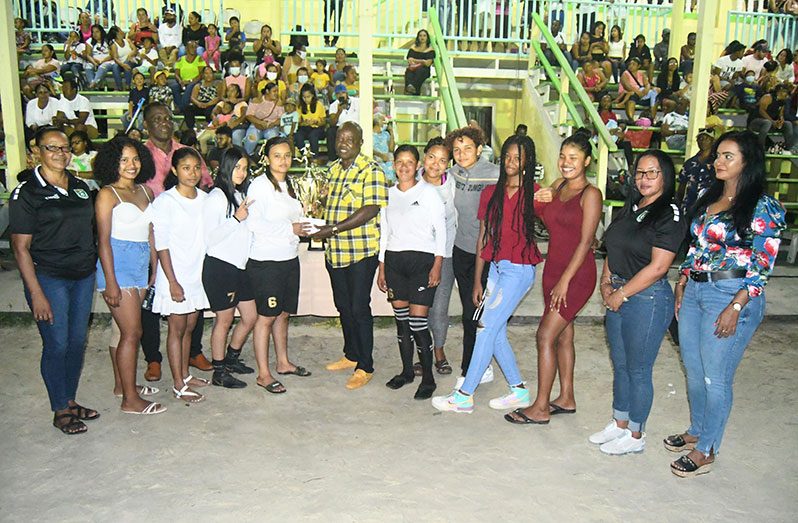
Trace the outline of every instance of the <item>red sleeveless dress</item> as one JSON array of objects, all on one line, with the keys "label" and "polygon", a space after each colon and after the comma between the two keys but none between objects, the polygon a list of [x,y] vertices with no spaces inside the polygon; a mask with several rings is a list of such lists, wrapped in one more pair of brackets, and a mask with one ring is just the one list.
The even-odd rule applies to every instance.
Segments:
[{"label": "red sleeveless dress", "polygon": [[[551,291],[558,282],[569,263],[580,241],[583,213],[580,201],[584,191],[564,202],[559,199],[560,194],[559,190],[554,193],[553,201],[547,203],[535,201],[535,212],[541,217],[550,235],[548,250],[544,267],[542,285],[546,310],[550,307]],[[566,300],[567,306],[561,305],[559,313],[566,321],[572,321],[587,302],[595,290],[597,275],[593,249],[591,248],[569,284]]]}]

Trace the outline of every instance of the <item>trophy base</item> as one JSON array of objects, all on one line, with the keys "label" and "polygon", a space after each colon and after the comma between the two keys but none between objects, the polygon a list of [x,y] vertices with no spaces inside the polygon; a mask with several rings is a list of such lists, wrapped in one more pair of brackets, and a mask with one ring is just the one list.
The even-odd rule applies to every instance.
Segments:
[{"label": "trophy base", "polygon": [[324,251],[325,249],[325,242],[324,240],[320,240],[310,239],[309,243],[308,244],[308,251]]}]

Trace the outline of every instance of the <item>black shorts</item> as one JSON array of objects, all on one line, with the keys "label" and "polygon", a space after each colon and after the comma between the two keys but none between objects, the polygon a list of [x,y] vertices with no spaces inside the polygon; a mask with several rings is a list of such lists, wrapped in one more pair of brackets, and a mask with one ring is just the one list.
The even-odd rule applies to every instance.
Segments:
[{"label": "black shorts", "polygon": [[398,252],[386,251],[384,261],[386,282],[388,287],[388,301],[406,301],[412,304],[427,306],[432,306],[436,287],[428,287],[429,273],[433,266],[435,257],[432,253],[413,251],[404,251]]},{"label": "black shorts", "polygon": [[254,299],[248,276],[246,272],[227,262],[206,255],[203,263],[202,280],[204,289],[212,311],[216,312],[233,308],[240,302],[250,301]]},{"label": "black shorts", "polygon": [[296,314],[298,307],[298,302],[300,279],[300,267],[298,257],[291,260],[283,261],[259,261],[250,259],[245,270],[248,274],[257,308],[258,314],[262,316],[273,317],[277,316],[284,312]]}]

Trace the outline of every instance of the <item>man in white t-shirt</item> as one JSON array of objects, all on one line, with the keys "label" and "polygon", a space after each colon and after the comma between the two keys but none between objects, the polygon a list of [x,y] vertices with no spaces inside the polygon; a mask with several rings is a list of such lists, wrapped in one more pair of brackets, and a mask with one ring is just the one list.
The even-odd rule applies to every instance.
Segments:
[{"label": "man in white t-shirt", "polygon": [[172,68],[176,62],[178,57],[178,50],[182,44],[182,27],[178,24],[174,9],[170,7],[163,10],[163,20],[159,25],[158,29],[159,47],[159,55],[161,60],[168,68]]},{"label": "man in white t-shirt", "polygon": [[356,97],[350,97],[344,84],[340,84],[335,87],[334,93],[336,100],[332,102],[329,108],[329,125],[326,135],[328,154],[328,161],[336,160],[337,156],[334,145],[336,142],[337,131],[340,126],[347,122],[352,122],[359,125],[359,99]]},{"label": "man in white t-shirt", "polygon": [[[573,58],[571,54],[568,50],[568,45],[566,41],[564,33],[561,30],[561,23],[559,19],[552,20],[550,30],[555,42],[569,63],[573,63]],[[551,65],[556,66],[557,62],[553,51],[549,48],[545,39],[541,34],[540,41],[540,45],[544,55]]]},{"label": "man in white t-shirt", "polygon": [[743,69],[747,71],[749,70],[753,70],[758,79],[764,66],[764,65],[768,60],[767,55],[770,51],[765,43],[755,45],[753,53],[742,58],[742,63]]},{"label": "man in white t-shirt", "polygon": [[661,123],[661,133],[670,149],[679,150],[684,150],[686,145],[686,137],[689,119],[687,112],[690,102],[683,98],[680,98],[675,110],[665,115]]},{"label": "man in white t-shirt", "polygon": [[62,127],[68,135],[77,130],[82,130],[86,132],[91,139],[97,138],[99,134],[97,124],[90,101],[84,96],[78,93],[77,79],[72,78],[68,78],[63,81],[62,88],[62,96],[57,102],[57,112],[52,123],[57,126]]},{"label": "man in white t-shirt", "polygon": [[722,88],[726,89],[732,86],[734,82],[741,74],[744,68],[743,63],[741,59],[745,50],[745,46],[738,41],[734,40],[727,48],[728,53],[717,60],[713,66],[713,74],[719,76],[720,80],[720,84]]}]

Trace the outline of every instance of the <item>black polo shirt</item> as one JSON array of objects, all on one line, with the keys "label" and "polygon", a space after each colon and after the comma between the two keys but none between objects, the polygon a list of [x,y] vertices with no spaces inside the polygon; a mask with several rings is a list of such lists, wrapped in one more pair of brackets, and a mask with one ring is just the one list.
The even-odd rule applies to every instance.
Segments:
[{"label": "black polo shirt", "polygon": [[68,173],[68,190],[64,191],[48,183],[41,175],[37,166],[30,178],[15,188],[9,200],[10,230],[12,234],[32,235],[30,251],[37,272],[64,279],[82,279],[95,272],[96,254],[93,230],[94,209],[90,190],[86,183]]},{"label": "black polo shirt", "polygon": [[640,223],[644,217],[644,213],[649,212],[649,206],[642,208],[633,208],[632,212],[618,216],[611,224],[605,235],[605,243],[610,272],[626,279],[630,279],[651,262],[652,247],[655,247],[677,253],[686,235],[685,223],[679,208],[676,204],[671,204],[670,208],[664,211],[659,219],[644,225]]}]

